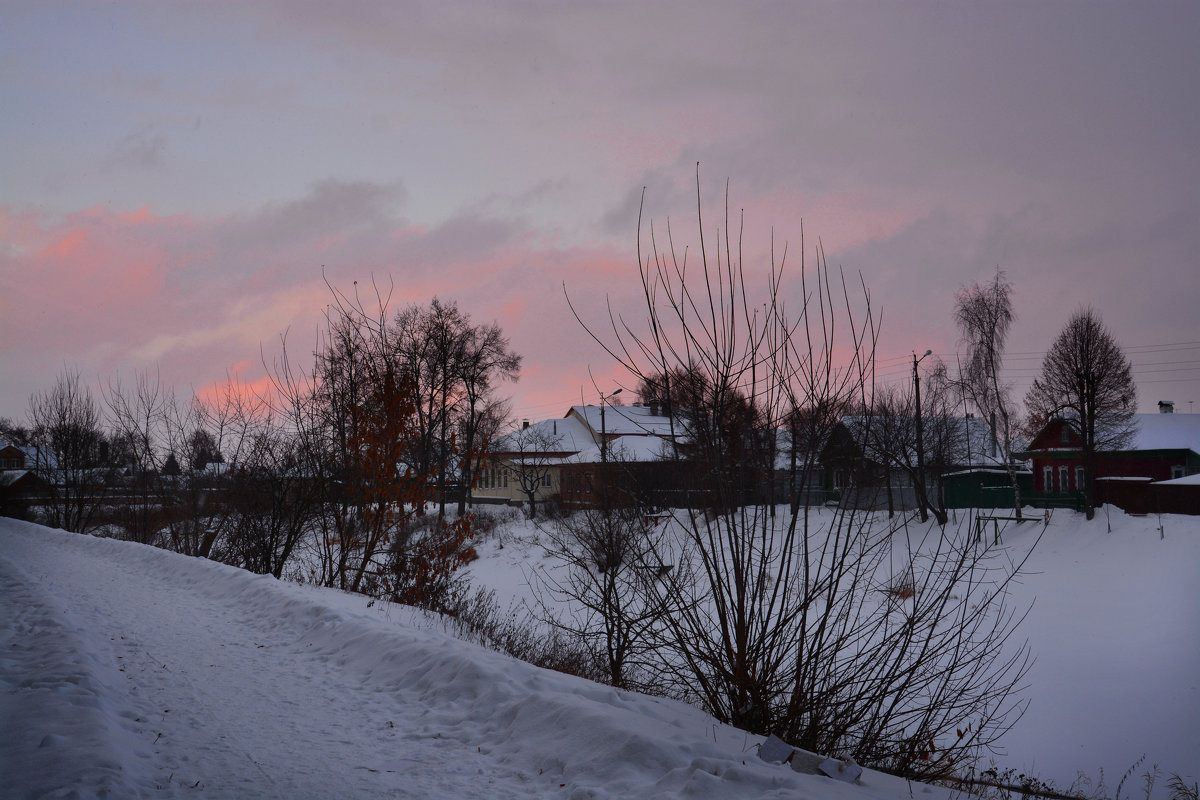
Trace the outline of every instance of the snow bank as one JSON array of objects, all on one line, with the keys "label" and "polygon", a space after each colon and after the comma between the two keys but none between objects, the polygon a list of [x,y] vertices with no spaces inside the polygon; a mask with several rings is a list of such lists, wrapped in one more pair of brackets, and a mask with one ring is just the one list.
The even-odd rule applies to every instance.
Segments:
[{"label": "snow bank", "polygon": [[[867,771],[858,787],[761,763],[754,752],[758,740],[678,703],[631,694],[536,668],[447,636],[417,612],[342,593],[295,585],[139,545],[74,535],[0,519],[0,613],[5,621],[0,669],[5,724],[0,735],[0,768],[11,796],[214,797],[523,797],[902,798],[915,789],[899,779]],[[919,787],[920,793],[946,797],[942,790]]]}]

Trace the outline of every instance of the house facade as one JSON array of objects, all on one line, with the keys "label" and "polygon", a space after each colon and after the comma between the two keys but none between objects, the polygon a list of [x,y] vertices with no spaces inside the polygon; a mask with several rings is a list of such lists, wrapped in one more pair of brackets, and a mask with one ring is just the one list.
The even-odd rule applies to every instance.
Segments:
[{"label": "house facade", "polygon": [[922,466],[927,495],[933,504],[948,507],[943,477],[954,473],[961,484],[963,474],[970,474],[974,482],[980,474],[1003,473],[1007,479],[1007,469],[988,423],[977,417],[968,415],[964,417],[932,417],[922,419],[923,463],[917,464],[915,418],[888,416],[848,416],[839,420],[821,450],[821,462],[825,469],[826,488],[842,502],[858,508],[881,509],[908,509],[918,507],[915,480]]},{"label": "house facade", "polygon": [[[1147,481],[1167,481],[1200,473],[1200,415],[1175,414],[1170,404],[1160,404],[1160,414],[1134,414],[1135,432],[1129,444],[1120,451],[1097,452],[1096,457],[1096,479],[1138,478]],[[1087,478],[1084,467],[1080,438],[1066,420],[1055,419],[1046,424],[1032,440],[1027,453],[1033,464],[1034,490],[1043,493],[1083,492]]]},{"label": "house facade", "polygon": [[490,456],[473,478],[472,497],[479,502],[520,503],[533,499],[536,504],[557,497],[564,505],[584,506],[596,503],[599,485],[616,480],[617,464],[626,472],[633,470],[645,476],[655,468],[635,465],[661,465],[671,442],[671,420],[648,406],[585,406],[572,406],[563,417],[533,422],[524,421],[519,429],[503,436],[492,445]]},{"label": "house facade", "polygon": [[25,463],[26,459],[26,454],[23,449],[6,442],[0,442],[0,471],[15,470],[22,470],[26,469]]}]

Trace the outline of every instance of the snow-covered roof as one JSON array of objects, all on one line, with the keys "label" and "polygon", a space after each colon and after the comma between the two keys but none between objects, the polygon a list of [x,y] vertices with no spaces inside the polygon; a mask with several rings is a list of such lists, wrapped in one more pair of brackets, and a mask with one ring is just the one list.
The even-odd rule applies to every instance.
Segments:
[{"label": "snow-covered roof", "polygon": [[1134,414],[1137,431],[1128,449],[1141,450],[1188,449],[1200,454],[1200,415],[1171,413]]},{"label": "snow-covered roof", "polygon": [[492,445],[491,450],[495,453],[554,453],[564,457],[581,451],[596,444],[585,425],[576,418],[568,416],[564,418],[539,421],[500,437]]},{"label": "snow-covered roof", "polygon": [[[992,436],[990,426],[981,418],[969,416],[965,417],[930,417],[923,420],[923,434],[925,457],[928,461],[943,447],[947,448],[948,462],[965,467],[1004,467],[1004,460],[1000,454],[992,455]],[[841,419],[842,423],[863,447],[864,455],[873,460],[884,461],[882,450],[889,448],[889,440],[905,449],[904,458],[915,463],[915,447],[909,446],[915,443],[915,417],[846,416]]]},{"label": "snow-covered roof", "polygon": [[41,448],[34,446],[16,446],[24,454],[25,464],[26,468],[51,469],[58,469],[57,459],[53,451],[49,448]]},{"label": "snow-covered roof", "polygon": [[1200,474],[1195,474],[1174,479],[1161,481],[1156,482],[1156,485],[1193,486],[1200,486]]},{"label": "snow-covered roof", "polygon": [[604,406],[603,424],[601,417],[601,406],[589,405],[585,406],[573,406],[568,413],[568,417],[577,416],[598,435],[603,430],[609,436],[645,435],[670,436],[672,432],[670,418],[660,414],[652,414],[652,408],[645,406]]},{"label": "snow-covered roof", "polygon": [[6,487],[14,485],[18,481],[26,475],[31,473],[27,470],[6,470],[0,472],[0,487]]},{"label": "snow-covered roof", "polygon": [[[625,436],[609,442],[608,460],[616,462],[648,462],[661,461],[672,457],[671,441],[658,436]],[[599,444],[594,444],[576,454],[564,459],[564,463],[600,463],[602,459]]]},{"label": "snow-covered roof", "polygon": [[[979,474],[992,474],[1008,476],[1008,470],[1004,469],[985,467],[977,467],[942,474],[942,477],[949,477],[962,475]],[[1031,470],[1022,467],[1016,469],[1015,472],[1020,475],[1032,475]]]}]

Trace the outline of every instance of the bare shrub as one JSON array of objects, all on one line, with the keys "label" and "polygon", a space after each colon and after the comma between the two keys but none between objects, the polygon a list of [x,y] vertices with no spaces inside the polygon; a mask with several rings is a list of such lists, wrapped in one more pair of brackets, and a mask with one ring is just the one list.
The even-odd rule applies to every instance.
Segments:
[{"label": "bare shrub", "polygon": [[[802,243],[798,285],[785,284],[786,249],[763,266],[762,291],[756,293],[728,212],[714,248],[709,241],[697,191],[698,249],[680,252],[668,226],[668,248],[660,251],[652,224],[646,258],[639,224],[639,288],[645,304],[636,314],[611,310],[592,336],[629,372],[631,386],[701,370],[708,400],[688,411],[674,450],[680,469],[694,469],[707,496],[702,508],[675,509],[668,533],[653,546],[654,561],[675,566],[661,581],[642,583],[646,605],[666,611],[653,629],[653,680],[669,692],[688,697],[721,720],[760,734],[775,733],[797,746],[920,778],[964,769],[1016,721],[1024,707],[1017,696],[1028,666],[1028,649],[1009,642],[1021,617],[1006,605],[1004,588],[1020,567],[970,543],[970,531],[946,531],[930,526],[889,528],[847,506],[826,514],[810,510],[803,486],[789,486],[790,506],[763,503],[774,465],[760,446],[803,419],[809,426],[800,436],[810,464],[837,422],[837,409],[871,407],[874,348],[880,333],[867,288],[852,293],[843,277],[830,273],[818,246],[812,273],[806,270]],[[912,583],[914,595],[892,603],[877,591],[902,576]],[[646,319],[637,330],[626,320]]]},{"label": "bare shrub", "polygon": [[539,528],[543,546],[557,566],[533,572],[531,583],[538,602],[541,621],[590,652],[600,653],[608,683],[621,688],[645,689],[650,686],[643,663],[654,645],[651,633],[665,607],[641,584],[658,580],[663,569],[670,569],[657,561],[658,550],[653,546],[654,524],[645,507],[635,503],[617,504],[604,492],[599,493],[611,502],[601,502],[600,507],[557,516]]},{"label": "bare shrub", "polygon": [[459,637],[494,649],[536,666],[585,678],[600,683],[609,683],[601,655],[590,648],[579,638],[540,624],[534,617],[514,611],[501,612],[492,590],[479,589],[473,594],[464,594],[457,598],[448,612],[451,628]]}]

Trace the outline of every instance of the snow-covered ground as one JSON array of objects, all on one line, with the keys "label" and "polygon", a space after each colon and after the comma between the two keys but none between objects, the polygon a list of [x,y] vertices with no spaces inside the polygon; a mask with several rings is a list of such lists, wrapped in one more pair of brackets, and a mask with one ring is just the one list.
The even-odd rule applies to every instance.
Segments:
[{"label": "snow-covered ground", "polygon": [[[1124,773],[1145,756],[1124,789],[1126,795],[1156,763],[1161,773],[1155,797],[1165,794],[1165,777],[1175,773],[1200,779],[1200,516],[1131,517],[1116,509],[1107,514],[1103,508],[1090,523],[1083,514],[1065,510],[1053,511],[1049,522],[1002,523],[1002,542],[1017,558],[1034,548],[1023,575],[1012,589],[1012,606],[1030,609],[1018,635],[1028,638],[1036,661],[1027,676],[1029,706],[1025,715],[1003,741],[1004,751],[993,758],[997,767],[1053,781],[1060,789],[1076,784],[1085,791],[1102,779],[1110,796]],[[532,570],[553,568],[536,545],[536,530],[526,523],[479,548],[482,558],[471,567],[474,582],[493,587],[502,606],[529,600]],[[970,524],[960,511],[956,513],[951,526]],[[1042,511],[1030,509],[1029,514],[1041,519]]]},{"label": "snow-covered ground", "polygon": [[[361,597],[283,582],[144,546],[69,534],[0,518],[0,797],[559,797],[756,797],[891,798],[948,794],[868,771],[857,787],[764,764],[754,756],[757,740],[676,702],[633,695],[538,669],[452,638],[424,614]],[[1165,773],[1200,774],[1200,518],[1135,519],[1114,512],[1111,521],[1056,511],[1016,592],[1016,602],[1035,603],[1023,628],[1038,659],[1029,677],[1030,710],[1008,737],[1001,765],[1069,785],[1080,771],[1096,778],[1102,768],[1110,791],[1125,770],[1143,753]],[[530,528],[519,524],[483,544],[471,577],[496,589],[502,603],[529,596],[524,576],[542,560]],[[1005,546],[1027,549],[1043,526],[1029,523],[1004,530]]]},{"label": "snow-covered ground", "polygon": [[[1029,675],[1029,711],[1008,736],[1006,765],[1068,785],[1080,772],[1094,781],[1102,769],[1109,792],[1132,765],[1145,755],[1126,788],[1141,786],[1140,775],[1157,764],[1164,775],[1177,773],[1200,779],[1200,516],[1131,517],[1115,509],[1109,518],[1102,509],[1090,523],[1078,512],[1056,511],[1028,566],[1029,573],[1017,588],[1018,600],[1034,603],[1023,628],[1037,660]],[[1005,542],[1018,547],[1036,532],[1017,528],[1005,532]]]},{"label": "snow-covered ground", "polygon": [[755,756],[756,739],[676,702],[634,695],[533,667],[452,638],[420,613],[338,592],[300,586],[135,544],[75,535],[0,518],[0,797],[425,798],[683,798],[868,798],[946,797],[948,793],[868,771],[856,786],[763,763]]}]

